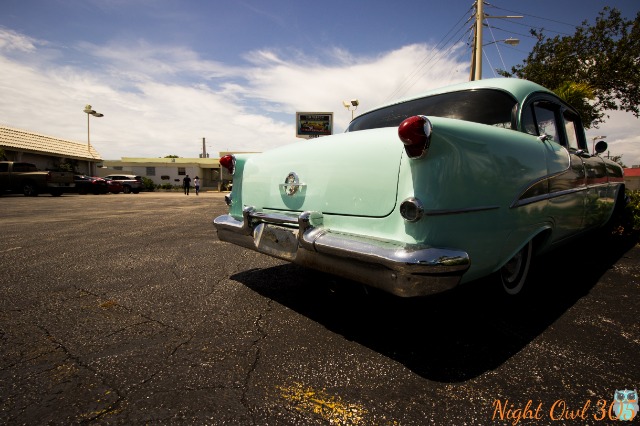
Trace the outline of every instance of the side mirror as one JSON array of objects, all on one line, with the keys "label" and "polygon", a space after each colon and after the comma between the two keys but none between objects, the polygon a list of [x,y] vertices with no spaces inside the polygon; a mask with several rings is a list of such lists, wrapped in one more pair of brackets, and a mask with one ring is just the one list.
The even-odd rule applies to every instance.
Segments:
[{"label": "side mirror", "polygon": [[595,150],[597,154],[600,154],[606,151],[608,147],[608,144],[604,141],[598,141],[595,146]]}]

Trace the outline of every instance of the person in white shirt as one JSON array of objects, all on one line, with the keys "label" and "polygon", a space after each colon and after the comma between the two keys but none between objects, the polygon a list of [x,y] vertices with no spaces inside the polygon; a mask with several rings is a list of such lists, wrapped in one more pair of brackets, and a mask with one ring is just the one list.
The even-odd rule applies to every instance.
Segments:
[{"label": "person in white shirt", "polygon": [[196,176],[193,181],[194,183],[196,195],[199,195],[200,183],[200,178],[197,176]]}]

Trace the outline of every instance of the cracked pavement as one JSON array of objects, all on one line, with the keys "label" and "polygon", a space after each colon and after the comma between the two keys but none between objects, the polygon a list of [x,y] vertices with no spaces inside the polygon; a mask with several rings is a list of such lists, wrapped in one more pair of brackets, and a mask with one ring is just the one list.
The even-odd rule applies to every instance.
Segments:
[{"label": "cracked pavement", "polygon": [[495,403],[508,400],[520,409],[530,400],[542,406],[540,424],[548,424],[553,416],[568,415],[550,407],[559,399],[576,409],[591,401],[588,421],[598,425],[598,401],[609,401],[615,390],[640,386],[638,358],[640,327],[633,319],[639,315],[640,247],[624,239],[583,242],[538,260],[535,291],[525,300],[506,300],[482,282],[452,292],[424,299],[401,299],[334,277],[298,267],[218,241],[211,221],[226,210],[221,194],[142,193],[134,195],[2,197],[2,227],[0,305],[0,424],[149,424],[313,425],[512,424],[514,419],[496,417]]}]

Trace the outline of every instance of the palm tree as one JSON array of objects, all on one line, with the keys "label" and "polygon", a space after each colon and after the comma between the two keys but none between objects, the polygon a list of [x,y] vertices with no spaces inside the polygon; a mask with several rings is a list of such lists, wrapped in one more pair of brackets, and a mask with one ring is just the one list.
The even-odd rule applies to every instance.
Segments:
[{"label": "palm tree", "polygon": [[591,126],[592,118],[589,113],[592,109],[588,101],[595,99],[595,92],[588,84],[584,83],[566,81],[553,91],[563,100],[576,109],[581,116],[585,127],[589,128]]}]

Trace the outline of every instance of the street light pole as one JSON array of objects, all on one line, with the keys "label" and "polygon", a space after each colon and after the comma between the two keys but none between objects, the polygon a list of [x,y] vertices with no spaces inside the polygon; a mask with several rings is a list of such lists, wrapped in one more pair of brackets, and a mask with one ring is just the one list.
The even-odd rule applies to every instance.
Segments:
[{"label": "street light pole", "polygon": [[90,120],[89,116],[92,115],[99,118],[104,116],[104,114],[99,113],[92,109],[91,105],[87,104],[84,109],[83,112],[87,113],[87,138],[88,142],[87,147],[89,152],[90,150]]},{"label": "street light pole", "polygon": [[[352,119],[353,121],[354,116],[354,112],[357,108],[359,104],[359,100],[357,99],[353,99],[350,101],[343,101],[343,106],[349,111],[351,111]],[[350,108],[353,107],[353,109]]]}]

